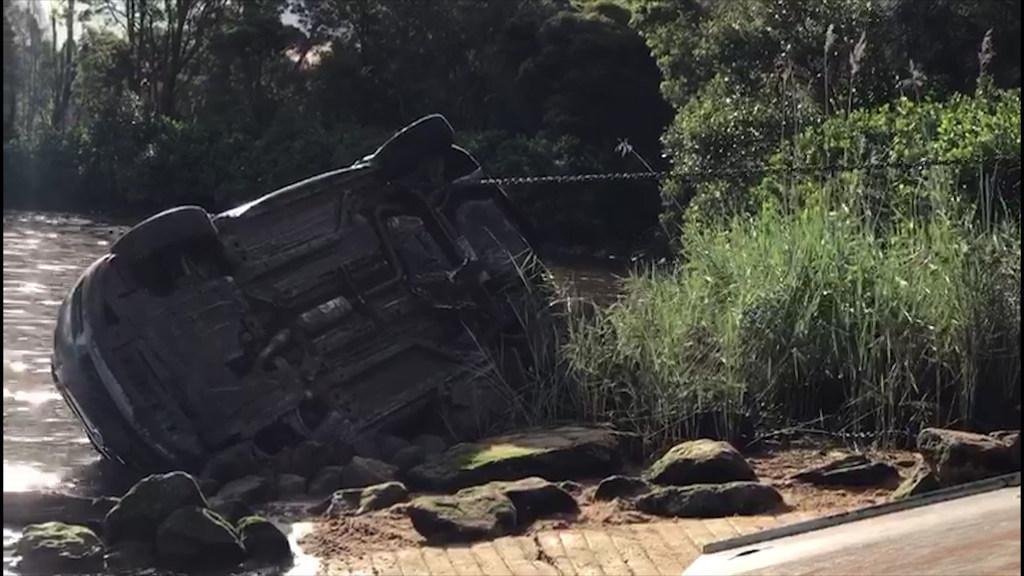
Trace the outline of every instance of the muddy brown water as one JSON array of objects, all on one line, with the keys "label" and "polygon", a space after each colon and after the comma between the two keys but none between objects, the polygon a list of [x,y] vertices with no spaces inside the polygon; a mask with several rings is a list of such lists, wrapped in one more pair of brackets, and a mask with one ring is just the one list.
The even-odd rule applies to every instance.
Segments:
[{"label": "muddy brown water", "polygon": [[[3,224],[3,489],[9,491],[66,487],[66,479],[73,471],[99,459],[78,423],[54,388],[50,374],[50,359],[56,314],[62,299],[85,267],[107,250],[109,246],[126,228],[109,222],[75,215],[20,212],[4,212]],[[551,266],[556,278],[573,285],[577,293],[606,299],[618,291],[618,282],[606,265],[577,265]],[[10,550],[20,533],[4,527],[4,575],[16,574]],[[297,526],[293,533],[304,529]]]}]

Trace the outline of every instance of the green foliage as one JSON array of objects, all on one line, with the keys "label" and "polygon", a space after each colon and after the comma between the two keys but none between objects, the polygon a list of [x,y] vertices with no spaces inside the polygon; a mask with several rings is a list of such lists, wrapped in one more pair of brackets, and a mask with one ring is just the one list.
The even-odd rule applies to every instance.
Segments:
[{"label": "green foliage", "polygon": [[872,109],[858,109],[843,117],[835,117],[800,134],[776,156],[775,162],[791,162],[806,166],[823,165],[829,160],[849,165],[877,163],[954,162],[977,162],[992,158],[1011,158],[1020,156],[1020,132],[1021,106],[1019,89],[981,94],[975,97],[956,94],[944,101],[927,101],[919,103],[907,98]]},{"label": "green foliage", "polygon": [[[810,128],[784,144],[772,155],[767,164],[773,171],[755,187],[749,199],[758,205],[765,202],[799,203],[805,190],[818,188],[824,175],[810,172],[798,174],[786,173],[787,167],[859,166],[864,169],[853,171],[864,182],[860,189],[864,196],[848,200],[872,205],[872,218],[889,219],[894,213],[911,214],[928,209],[927,203],[914,192],[922,172],[911,168],[922,163],[948,164],[961,197],[977,204],[980,215],[989,219],[1002,212],[1019,215],[1020,205],[1019,173],[1021,108],[1019,90],[980,93],[973,97],[956,94],[942,102],[927,101],[918,103],[906,98],[872,109],[860,109]],[[840,178],[849,178],[852,173],[845,173]]]},{"label": "green foliage", "polygon": [[[715,175],[692,178],[694,171],[758,169],[776,149],[824,121],[860,108],[873,108],[902,96],[941,100],[956,92],[972,92],[983,69],[994,86],[1013,87],[1020,84],[1020,4],[1007,0],[980,3],[853,0],[740,0],[729,2],[707,2],[699,0],[632,0],[633,23],[646,39],[664,75],[662,94],[676,109],[676,118],[664,139],[666,150],[673,159],[673,175],[663,188],[663,224],[679,238],[690,221],[696,227],[726,223],[731,215],[758,205],[746,193],[760,175]],[[979,60],[979,47],[988,30],[991,50],[983,62]]]}]

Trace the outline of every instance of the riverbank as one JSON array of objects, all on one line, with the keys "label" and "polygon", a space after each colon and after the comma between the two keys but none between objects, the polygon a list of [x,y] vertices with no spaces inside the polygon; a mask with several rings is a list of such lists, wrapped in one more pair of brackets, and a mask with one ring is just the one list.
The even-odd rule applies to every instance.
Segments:
[{"label": "riverbank", "polygon": [[[252,480],[231,481],[204,494],[213,512],[222,514],[225,492],[238,494],[245,515],[272,518],[292,551],[283,569],[244,567],[203,572],[213,575],[288,573],[293,575],[390,573],[587,574],[609,569],[614,573],[677,574],[698,556],[703,544],[808,520],[850,512],[938,489],[1019,470],[1019,431],[988,436],[928,428],[917,438],[917,451],[863,449],[807,437],[792,437],[743,454],[723,442],[708,440],[686,441],[643,463],[630,460],[629,437],[605,428],[569,427],[529,430],[452,447],[403,472],[367,457],[354,456],[343,469],[377,469],[393,475],[387,484],[363,485],[386,479],[356,481],[358,487],[339,490],[323,501],[302,493],[261,501],[266,493],[239,489]],[[109,547],[124,514],[106,513],[72,496],[49,496],[51,504],[34,509],[24,503],[47,496],[25,493],[21,499],[5,492],[5,549],[13,551],[18,535],[7,524],[53,520],[100,527]],[[167,482],[189,476],[178,473],[144,478],[121,498],[108,499],[105,507],[146,510],[179,492]],[[77,489],[122,494],[110,481],[116,479],[130,484],[128,476],[108,477]],[[488,524],[501,505],[507,498],[514,524]],[[187,480],[197,496],[210,479]],[[245,527],[247,520],[224,515],[225,521]],[[166,485],[155,492],[139,486],[156,482]],[[421,522],[423,513],[438,516],[428,524]],[[382,499],[387,485],[400,491]],[[211,560],[198,548],[196,561]],[[97,477],[80,472],[75,478]]]},{"label": "riverbank", "polygon": [[[872,461],[889,463],[900,472],[900,478],[885,486],[818,486],[795,480],[793,476],[802,471],[819,467],[851,453],[841,444],[804,440],[793,446],[751,455],[747,458],[760,480],[778,490],[786,503],[770,514],[760,515],[748,520],[736,517],[715,524],[728,526],[746,522],[752,530],[757,522],[766,527],[801,519],[815,518],[889,502],[897,485],[910,477],[921,458],[912,451],[880,450],[862,453]],[[328,519],[307,518],[313,529],[298,542],[308,554],[319,559],[325,566],[340,565],[356,570],[358,566],[375,565],[388,555],[418,547],[424,555],[436,554],[437,548],[416,531],[411,521],[401,508],[380,511],[363,516]],[[698,522],[692,519],[669,519],[637,510],[622,500],[604,501],[594,498],[600,479],[580,480],[576,497],[580,511],[535,521],[516,538],[533,539],[558,531],[602,531],[612,527],[623,527],[627,531],[644,530],[636,527],[648,525],[655,529],[677,530]],[[635,476],[641,472],[634,467],[623,474]]]}]

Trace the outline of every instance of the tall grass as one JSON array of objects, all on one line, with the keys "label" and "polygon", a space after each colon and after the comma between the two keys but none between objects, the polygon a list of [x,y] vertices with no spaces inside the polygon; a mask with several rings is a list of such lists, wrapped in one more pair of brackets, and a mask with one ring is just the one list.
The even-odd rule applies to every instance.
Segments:
[{"label": "tall grass", "polygon": [[[670,273],[640,272],[629,280],[626,297],[591,320],[572,321],[565,356],[580,384],[581,410],[589,418],[610,419],[638,431],[654,443],[707,431],[708,415],[723,435],[730,436],[745,419],[767,428],[818,419],[823,426],[850,431],[896,432],[923,425],[977,422],[980,417],[997,418],[1020,403],[1020,214],[983,218],[958,193],[959,174],[949,169],[933,169],[919,175],[912,185],[901,175],[898,190],[877,189],[880,178],[850,172],[800,189],[799,200],[769,198],[755,215],[738,217],[723,228],[691,231],[681,263]],[[886,197],[884,219],[877,198]]]}]

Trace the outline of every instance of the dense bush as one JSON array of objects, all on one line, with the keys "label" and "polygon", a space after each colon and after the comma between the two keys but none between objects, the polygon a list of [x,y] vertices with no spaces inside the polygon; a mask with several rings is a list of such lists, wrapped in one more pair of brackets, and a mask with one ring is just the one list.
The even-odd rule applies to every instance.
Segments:
[{"label": "dense bush", "polygon": [[664,75],[662,92],[677,113],[663,140],[674,172],[663,188],[663,223],[678,238],[686,221],[696,221],[697,226],[727,222],[730,215],[757,207],[746,194],[761,175],[741,172],[760,169],[777,148],[825,120],[863,108],[873,108],[902,97],[943,100],[952,94],[972,92],[983,69],[999,88],[1020,86],[1020,3],[1010,0],[967,3],[950,0],[877,2],[858,0],[741,0],[726,2],[695,0],[631,0],[635,26],[644,35]]},{"label": "dense bush", "polygon": [[[817,189],[823,181],[838,176],[829,168],[833,166],[863,167],[838,174],[839,178],[847,179],[852,175],[861,179],[860,198],[850,199],[870,206],[871,218],[887,220],[897,213],[908,215],[929,209],[927,201],[915,193],[924,167],[948,167],[957,177],[956,186],[960,197],[976,205],[980,216],[990,219],[1002,214],[1020,215],[1020,139],[1021,103],[1019,90],[996,91],[982,90],[975,96],[953,95],[949,100],[918,102],[905,98],[871,109],[854,110],[847,115],[834,117],[801,133],[777,148],[766,163],[768,174],[753,190],[747,202],[757,205],[770,201],[787,203],[798,202],[807,191]],[[792,174],[788,168],[793,166],[821,168]]]}]

